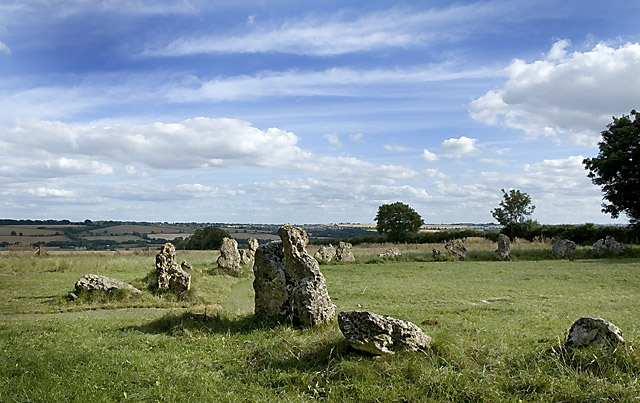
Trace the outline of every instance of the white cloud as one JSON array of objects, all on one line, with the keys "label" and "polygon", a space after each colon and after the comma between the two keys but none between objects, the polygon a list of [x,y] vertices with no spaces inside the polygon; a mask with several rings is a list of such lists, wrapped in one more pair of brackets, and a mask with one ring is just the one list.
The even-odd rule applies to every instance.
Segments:
[{"label": "white cloud", "polygon": [[495,7],[490,4],[476,3],[469,5],[455,5],[448,8],[420,11],[398,8],[363,14],[350,13],[344,10],[332,15],[314,15],[295,21],[286,21],[278,26],[249,24],[255,28],[246,33],[230,36],[214,36],[208,35],[180,37],[170,43],[148,48],[143,54],[149,56],[179,56],[204,53],[264,53],[268,52],[289,53],[320,56],[332,56],[355,52],[363,52],[393,47],[407,48],[426,45],[435,41],[451,41],[470,35],[463,27],[466,22],[477,22],[483,19],[494,19],[499,15],[506,12],[505,8]]},{"label": "white cloud", "polygon": [[62,197],[60,198],[69,197],[74,197],[74,192],[66,190],[57,189],[51,188],[39,187],[34,189],[27,189],[27,193],[39,197]]},{"label": "white cloud", "polygon": [[363,138],[363,133],[354,133],[356,134],[352,134],[349,136],[352,141],[361,141]]},{"label": "white cloud", "polygon": [[430,162],[434,162],[439,160],[439,157],[435,154],[431,152],[427,149],[425,148],[423,151],[422,158]]},{"label": "white cloud", "polygon": [[461,136],[460,138],[451,138],[444,141],[441,145],[441,147],[448,157],[457,158],[471,154],[475,154],[478,150],[476,146],[477,139],[469,138],[465,136]]},{"label": "white cloud", "polygon": [[329,142],[332,147],[337,148],[341,147],[343,145],[342,144],[338,135],[334,133],[328,133],[323,135],[324,138]]},{"label": "white cloud", "polygon": [[502,71],[507,80],[501,89],[489,92],[470,103],[470,113],[473,118],[490,125],[500,125],[504,127],[523,131],[527,136],[534,137],[546,136],[557,139],[567,138],[571,143],[593,146],[599,139],[599,134],[611,121],[611,117],[626,114],[637,105],[637,95],[640,91],[640,43],[627,43],[616,48],[600,43],[588,51],[567,53],[566,49],[571,43],[567,40],[559,40],[553,45],[546,58],[529,63],[516,59]]},{"label": "white cloud", "polygon": [[13,54],[12,53],[11,49],[4,43],[1,40],[0,43],[0,53],[5,53],[9,55]]},{"label": "white cloud", "polygon": [[410,149],[404,146],[398,145],[394,145],[386,144],[382,147],[388,151],[395,152],[402,152],[410,150]]}]

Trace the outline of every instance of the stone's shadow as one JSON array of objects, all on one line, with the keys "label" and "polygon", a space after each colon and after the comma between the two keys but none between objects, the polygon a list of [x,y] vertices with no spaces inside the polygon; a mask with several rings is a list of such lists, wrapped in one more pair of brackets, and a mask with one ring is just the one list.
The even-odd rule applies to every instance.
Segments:
[{"label": "stone's shadow", "polygon": [[294,370],[308,372],[310,371],[315,372],[322,370],[330,371],[333,365],[338,363],[351,354],[362,355],[352,348],[345,339],[336,339],[325,343],[307,347],[302,347],[284,344],[289,353],[288,357],[275,357],[269,354],[265,354],[263,350],[257,350],[253,352],[252,361],[258,363],[259,367],[283,370]]},{"label": "stone's shadow", "polygon": [[241,316],[229,315],[215,310],[213,313],[202,313],[186,312],[179,314],[168,314],[158,319],[143,325],[126,327],[121,330],[133,330],[151,334],[167,334],[176,335],[194,332],[226,334],[246,334],[261,329],[270,329],[282,324],[276,321],[261,320],[250,314]]}]

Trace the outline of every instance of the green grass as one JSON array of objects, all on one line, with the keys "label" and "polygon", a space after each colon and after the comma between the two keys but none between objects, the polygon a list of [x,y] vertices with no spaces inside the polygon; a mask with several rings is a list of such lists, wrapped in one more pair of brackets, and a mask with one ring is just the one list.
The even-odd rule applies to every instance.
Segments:
[{"label": "green grass", "polygon": [[178,254],[178,260],[187,259],[193,266],[194,301],[183,301],[149,293],[135,299],[68,302],[64,297],[78,278],[91,271],[135,283],[153,269],[153,256],[106,256],[0,257],[0,402],[51,401],[94,401],[227,402],[256,401],[469,402],[554,402],[638,401],[640,394],[640,355],[624,347],[616,350],[592,348],[569,350],[562,348],[568,327],[581,316],[603,317],[617,324],[631,342],[640,340],[640,260],[632,259],[430,262],[403,261],[380,264],[322,265],[329,291],[338,311],[364,309],[414,322],[435,340],[430,351],[375,358],[357,353],[347,346],[335,322],[309,330],[281,324],[260,322],[251,315],[253,299],[251,279],[209,274],[215,261],[213,254]]}]

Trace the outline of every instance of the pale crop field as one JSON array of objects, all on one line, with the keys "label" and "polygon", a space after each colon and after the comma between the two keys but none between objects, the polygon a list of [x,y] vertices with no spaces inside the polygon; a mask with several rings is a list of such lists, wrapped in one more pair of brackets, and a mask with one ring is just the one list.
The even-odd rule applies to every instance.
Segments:
[{"label": "pale crop field", "polygon": [[[563,345],[569,326],[581,316],[602,317],[617,324],[631,343],[640,341],[640,262],[639,258],[555,260],[545,258],[546,252],[526,251],[539,260],[429,262],[430,246],[414,251],[419,261],[402,261],[365,264],[376,259],[377,250],[356,249],[357,264],[321,265],[336,310],[366,310],[414,322],[435,340],[433,348],[421,353],[406,352],[378,358],[357,353],[346,344],[336,322],[315,328],[298,328],[285,324],[263,323],[253,318],[252,276],[230,277],[215,269],[216,252],[178,252],[178,262],[184,259],[192,264],[193,291],[185,300],[154,295],[146,289],[143,296],[118,300],[69,301],[64,297],[82,275],[90,273],[107,275],[143,287],[143,279],[154,268],[154,253],[65,254],[37,257],[19,253],[0,255],[0,402],[120,402],[257,402],[351,401],[364,402],[584,402],[607,401],[631,402],[640,400],[640,355],[628,347],[566,350]],[[478,248],[477,257],[491,254]]]}]

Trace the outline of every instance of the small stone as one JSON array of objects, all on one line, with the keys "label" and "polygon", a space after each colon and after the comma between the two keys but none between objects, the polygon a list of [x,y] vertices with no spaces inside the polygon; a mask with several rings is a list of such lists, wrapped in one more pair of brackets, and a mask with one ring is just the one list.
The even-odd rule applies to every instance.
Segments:
[{"label": "small stone", "polygon": [[566,344],[570,347],[585,347],[593,344],[608,345],[625,344],[626,340],[623,338],[621,330],[612,323],[600,318],[583,317],[573,323],[569,331]]},{"label": "small stone", "polygon": [[192,270],[192,266],[185,260],[183,260],[180,265],[181,268],[186,271],[187,270]]},{"label": "small stone", "polygon": [[399,249],[397,248],[391,248],[386,251],[382,253],[379,254],[378,257],[383,258],[395,258],[401,256],[401,253]]},{"label": "small stone", "polygon": [[443,261],[447,261],[448,259],[446,255],[443,251],[434,248],[432,251],[433,259],[435,261],[439,261],[437,262]]},{"label": "small stone", "polygon": [[352,252],[352,243],[343,242],[341,241],[336,249],[336,260],[343,262],[355,262],[356,260]]},{"label": "small stone", "polygon": [[123,290],[138,294],[142,292],[141,291],[127,283],[122,282],[122,281],[105,276],[93,274],[87,274],[81,278],[76,282],[74,291],[69,294],[75,294],[75,298],[71,295],[69,296],[75,299],[80,292],[102,291]]},{"label": "small stone", "polygon": [[566,239],[559,239],[554,242],[552,249],[552,253],[557,256],[561,258],[570,257],[574,253],[576,249],[576,245],[573,241]]},{"label": "small stone", "polygon": [[461,239],[455,239],[449,241],[445,244],[445,248],[449,253],[451,257],[465,260],[467,251],[466,245],[464,243]]},{"label": "small stone", "polygon": [[332,261],[337,256],[336,253],[336,248],[330,244],[327,246],[324,245],[319,248],[319,250],[314,254],[314,258],[320,262],[328,263]]},{"label": "small stone", "polygon": [[394,318],[364,311],[348,311],[338,314],[338,321],[340,329],[347,340],[353,348],[376,355],[393,354],[397,351],[404,349],[415,351],[431,348],[432,339],[427,335],[415,324]]}]

